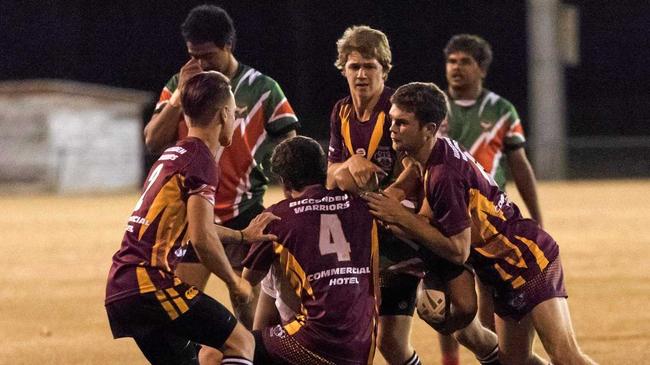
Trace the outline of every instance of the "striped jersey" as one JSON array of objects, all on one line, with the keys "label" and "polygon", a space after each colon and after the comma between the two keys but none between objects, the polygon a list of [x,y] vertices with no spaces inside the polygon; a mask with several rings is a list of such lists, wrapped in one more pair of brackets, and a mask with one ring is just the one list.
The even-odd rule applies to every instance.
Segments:
[{"label": "striped jersey", "polygon": [[448,120],[448,136],[457,141],[472,154],[475,158],[494,179],[502,190],[505,188],[507,167],[505,154],[508,150],[522,147],[525,142],[525,138],[520,119],[513,105],[507,100],[487,89],[483,89],[479,97],[475,100],[455,100],[450,98],[450,110]]},{"label": "striped jersey", "polygon": [[425,195],[433,213],[432,224],[446,236],[450,237],[461,232],[466,228],[471,227],[471,249],[468,263],[473,266],[481,280],[493,286],[503,288],[518,288],[541,272],[558,256],[559,248],[553,238],[540,228],[535,221],[523,218],[517,206],[509,200],[505,193],[499,189],[495,182],[458,142],[449,138],[438,138],[427,162],[425,173]]},{"label": "striped jersey", "polygon": [[[270,138],[280,136],[298,127],[297,117],[277,82],[249,66],[240,63],[237,71],[231,82],[236,103],[236,118],[232,143],[229,147],[221,147],[217,154],[217,158],[220,174],[220,186],[216,196],[215,215],[215,223],[222,223],[232,219],[256,205],[261,205],[269,180],[264,174],[262,163],[268,158],[274,146]],[[168,82],[161,93],[155,112],[160,112],[178,86],[179,75],[175,74]],[[180,139],[187,135],[187,127],[182,115],[178,125],[178,138]]]},{"label": "striped jersey", "polygon": [[167,148],[153,166],[144,184],[142,194],[129,218],[120,248],[114,255],[106,290],[106,304],[133,295],[159,291],[179,284],[181,280],[174,276],[175,267],[185,254],[188,240],[186,236],[187,222],[187,202],[190,196],[197,195],[214,204],[216,187],[218,182],[217,169],[212,153],[200,139],[191,137],[181,140],[173,147]]},{"label": "striped jersey", "polygon": [[328,161],[334,163],[344,162],[353,155],[358,154],[367,158],[382,169],[387,175],[381,185],[386,187],[393,179],[393,172],[397,159],[396,153],[393,149],[390,134],[391,121],[389,115],[389,111],[391,107],[390,98],[394,92],[392,88],[385,87],[368,121],[360,121],[355,113],[352,98],[348,96],[338,101],[333,108],[330,119],[330,138],[328,156]]},{"label": "striped jersey", "polygon": [[378,242],[376,225],[364,201],[339,190],[327,190],[321,186],[311,186],[298,198],[285,200],[266,210],[282,218],[269,224],[268,232],[278,236],[278,241],[254,244],[244,262],[244,266],[252,270],[267,272],[273,264],[281,298],[297,314],[293,320],[284,324],[284,329],[306,348],[338,364],[366,364],[372,359],[375,322],[376,317],[377,261]]}]

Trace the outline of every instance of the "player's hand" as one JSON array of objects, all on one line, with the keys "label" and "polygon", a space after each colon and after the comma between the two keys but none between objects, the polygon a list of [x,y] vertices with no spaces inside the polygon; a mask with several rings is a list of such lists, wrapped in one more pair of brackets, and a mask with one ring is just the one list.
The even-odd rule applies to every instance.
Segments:
[{"label": "player's hand", "polygon": [[276,235],[272,234],[265,234],[264,231],[269,223],[281,219],[281,218],[269,212],[263,212],[255,217],[249,224],[246,228],[242,230],[245,245],[246,244],[251,244],[257,242],[270,241],[274,241],[278,239]]},{"label": "player's hand", "polygon": [[191,58],[186,64],[182,66],[180,72],[179,77],[179,81],[178,90],[182,90],[188,80],[192,77],[202,72],[203,71],[198,60],[199,59]]},{"label": "player's hand", "polygon": [[361,155],[355,155],[346,160],[346,165],[356,184],[361,190],[371,190],[366,188],[370,185],[375,184],[375,180],[385,176],[385,172],[379,167]]},{"label": "player's hand", "polygon": [[390,226],[400,223],[407,214],[412,214],[396,199],[381,192],[375,193],[370,192],[362,194],[362,198],[367,202],[370,209],[370,213],[377,218],[381,220],[384,224],[389,226],[388,228],[392,230]]},{"label": "player's hand", "polygon": [[251,284],[246,280],[241,277],[238,276],[231,282],[227,284],[231,296],[236,303],[241,304],[245,304],[250,303],[253,299],[253,293]]}]

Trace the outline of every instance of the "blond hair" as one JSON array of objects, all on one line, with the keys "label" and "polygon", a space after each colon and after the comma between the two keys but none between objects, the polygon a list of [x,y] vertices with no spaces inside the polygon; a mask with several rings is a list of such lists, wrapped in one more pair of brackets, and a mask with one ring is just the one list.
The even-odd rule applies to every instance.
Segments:
[{"label": "blond hair", "polygon": [[342,36],[337,42],[338,57],[334,64],[339,70],[343,70],[347,61],[348,56],[351,52],[356,51],[360,53],[364,58],[375,58],[382,66],[385,74],[388,74],[392,66],[391,62],[392,56],[387,36],[382,32],[364,25],[353,26],[346,29]]}]

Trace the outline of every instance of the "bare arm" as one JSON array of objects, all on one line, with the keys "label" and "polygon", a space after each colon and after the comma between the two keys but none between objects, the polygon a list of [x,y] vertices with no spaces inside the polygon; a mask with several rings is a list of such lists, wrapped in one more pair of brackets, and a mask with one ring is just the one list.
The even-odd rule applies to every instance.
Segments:
[{"label": "bare arm", "polygon": [[409,211],[396,199],[379,193],[370,193],[362,195],[368,203],[371,214],[389,225],[390,229],[399,236],[410,238],[427,248],[437,255],[457,264],[463,264],[469,256],[471,243],[471,232],[469,227],[457,234],[450,237],[445,237],[439,230],[432,226],[426,218],[426,214],[428,207],[428,203],[424,200],[422,212],[425,214],[425,218]]},{"label": "bare arm", "polygon": [[182,111],[180,104],[174,106],[170,100],[163,107],[161,111],[153,115],[151,119],[144,129],[145,147],[152,153],[160,153],[167,147],[174,143],[178,138],[178,124]]},{"label": "bare arm", "polygon": [[173,144],[178,138],[178,124],[182,111],[180,99],[180,94],[186,81],[193,76],[203,71],[202,70],[197,60],[193,58],[186,63],[180,70],[178,86],[167,103],[166,103],[161,111],[153,115],[151,119],[144,129],[145,144],[148,150],[153,153],[160,153],[167,147]]},{"label": "bare arm", "polygon": [[518,190],[532,218],[543,228],[543,222],[538,200],[535,175],[527,157],[524,148],[520,148],[508,153],[507,155],[509,167]]},{"label": "bare arm", "polygon": [[[382,169],[361,155],[353,155],[345,161],[341,163],[329,163],[327,173],[327,189],[338,187],[342,190],[353,192],[352,190],[357,190],[360,188],[366,190],[368,183],[373,181],[375,173],[384,174]],[[349,174],[352,178],[350,182],[345,174]]]},{"label": "bare arm", "polygon": [[226,244],[251,244],[257,242],[277,240],[277,236],[272,234],[267,234],[263,233],[267,225],[271,222],[281,218],[269,212],[262,212],[252,220],[247,227],[242,230],[235,230],[217,224],[215,226],[217,234],[221,241]]},{"label": "bare arm", "polygon": [[269,271],[265,272],[260,270],[253,270],[246,268],[244,268],[242,275],[242,277],[254,286],[260,283],[264,278],[268,272]]},{"label": "bare arm", "polygon": [[249,300],[251,293],[251,288],[249,284],[241,278],[233,271],[224,251],[222,244],[216,231],[213,227],[214,208],[208,201],[201,197],[196,195],[191,195],[188,200],[188,206],[187,210],[188,220],[188,235],[202,263],[213,273],[225,282],[231,292],[241,300],[245,302]]}]

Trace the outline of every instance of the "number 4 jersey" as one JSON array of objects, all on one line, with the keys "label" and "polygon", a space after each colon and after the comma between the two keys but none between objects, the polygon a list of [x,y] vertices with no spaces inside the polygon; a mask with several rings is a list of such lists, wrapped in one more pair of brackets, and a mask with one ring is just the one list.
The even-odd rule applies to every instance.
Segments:
[{"label": "number 4 jersey", "polygon": [[133,295],[153,292],[173,287],[181,282],[173,273],[177,264],[184,254],[187,244],[186,232],[187,224],[187,201],[191,195],[198,195],[213,204],[217,183],[217,167],[212,154],[204,143],[200,139],[192,137],[179,141],[176,145],[165,150],[159,159],[152,167],[143,187],[143,191],[128,221],[120,249],[115,253],[109,275],[106,291],[106,304]]},{"label": "number 4 jersey", "polygon": [[307,349],[335,363],[356,364],[366,364],[373,353],[373,333],[375,325],[375,291],[377,287],[376,269],[378,244],[377,237],[377,228],[364,201],[339,190],[327,190],[321,186],[314,186],[306,189],[302,197],[284,200],[267,210],[282,218],[268,225],[268,232],[278,236],[278,241],[254,244],[243,265],[252,270],[267,272],[272,265],[276,265],[280,294],[284,302],[289,304],[296,313],[295,320],[284,324],[284,330]]}]

